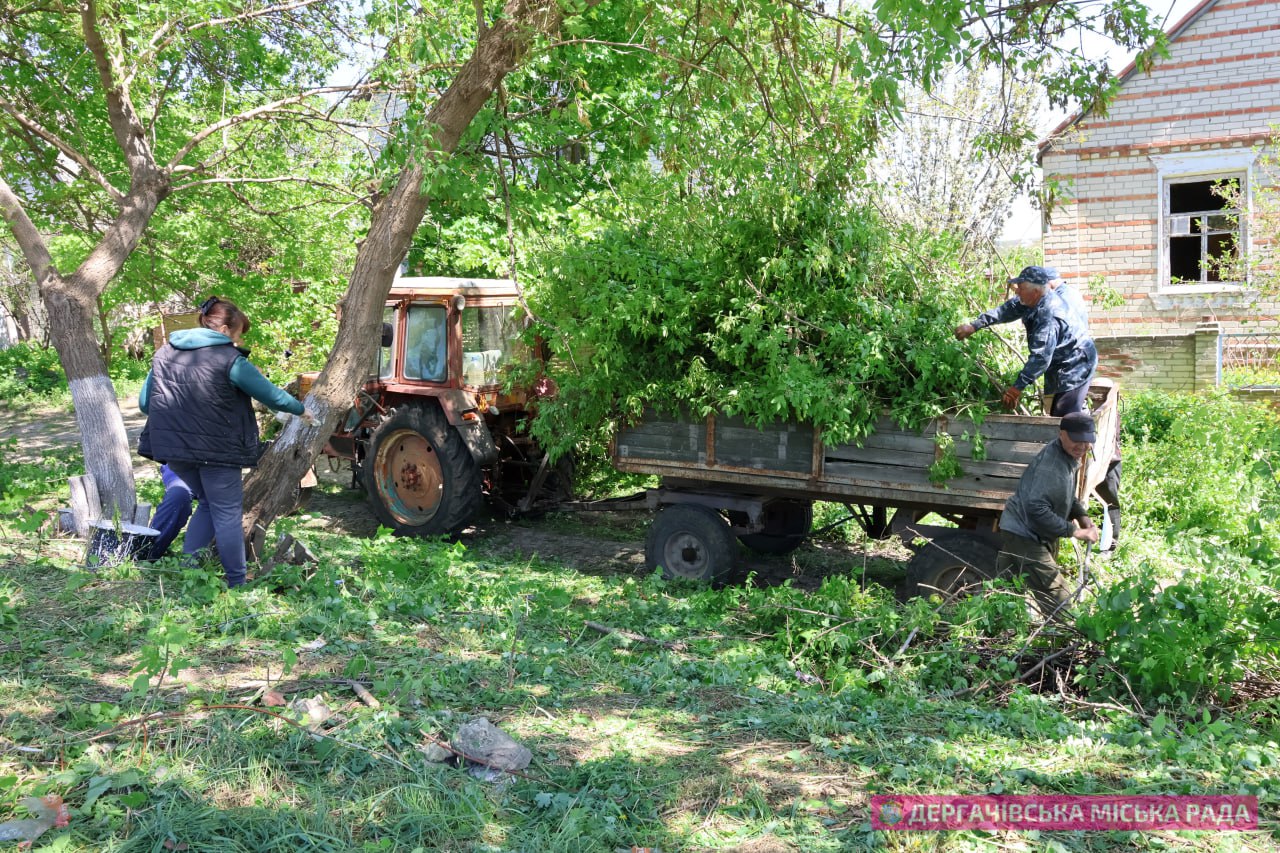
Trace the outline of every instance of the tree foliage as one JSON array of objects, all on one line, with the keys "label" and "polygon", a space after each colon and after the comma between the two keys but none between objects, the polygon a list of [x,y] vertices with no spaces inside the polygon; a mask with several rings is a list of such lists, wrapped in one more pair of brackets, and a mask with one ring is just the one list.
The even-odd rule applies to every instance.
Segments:
[{"label": "tree foliage", "polygon": [[[256,317],[287,318],[298,302],[289,298],[292,283],[317,283],[330,303],[355,251],[349,236],[368,212],[357,205],[335,219],[332,210],[357,200],[350,166],[351,152],[324,117],[327,102],[318,96],[264,111],[261,122],[232,119],[263,111],[264,106],[322,86],[337,62],[333,12],[315,4],[287,4],[274,15],[244,15],[225,4],[153,4],[134,10],[103,4],[98,13],[106,44],[121,44],[109,57],[118,70],[158,162],[170,164],[173,191],[148,224],[148,232],[103,293],[98,310],[109,321],[102,345],[106,358],[133,333],[155,324],[159,309],[186,310],[211,292],[246,303]],[[14,62],[2,77],[3,115],[12,130],[4,153],[24,194],[25,209],[49,240],[52,259],[60,270],[73,270],[98,245],[129,185],[129,170],[113,134],[101,82],[84,53],[82,24],[74,14],[35,10],[14,15],[8,37]],[[170,160],[209,130],[225,123],[178,161]],[[64,96],[75,88],[92,94],[82,100]]]},{"label": "tree foliage", "polygon": [[880,185],[886,216],[926,229],[959,234],[969,246],[988,252],[1002,231],[1015,195],[1029,185],[1040,90],[1034,83],[1002,79],[987,68],[957,68],[931,92],[915,86],[908,91],[900,119],[881,138],[872,172]]}]

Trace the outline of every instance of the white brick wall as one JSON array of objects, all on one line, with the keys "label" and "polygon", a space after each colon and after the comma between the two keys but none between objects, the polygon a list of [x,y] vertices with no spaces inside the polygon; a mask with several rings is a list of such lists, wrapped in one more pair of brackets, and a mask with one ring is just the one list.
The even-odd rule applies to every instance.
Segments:
[{"label": "white brick wall", "polygon": [[[1279,326],[1280,301],[1251,302],[1238,298],[1163,299],[1158,292],[1160,191],[1159,176],[1150,155],[1203,150],[1248,149],[1280,124],[1280,0],[1249,5],[1224,0],[1209,8],[1171,44],[1169,58],[1158,61],[1150,72],[1133,72],[1106,117],[1086,116],[1042,151],[1044,175],[1062,182],[1063,199],[1053,212],[1044,241],[1046,261],[1089,295],[1091,280],[1100,280],[1125,299],[1123,306],[1105,310],[1094,307],[1091,317],[1097,337],[1191,332],[1201,321],[1219,320],[1225,330]],[[1179,383],[1175,357],[1166,364],[1165,386]],[[1221,61],[1256,53],[1274,55]]]}]

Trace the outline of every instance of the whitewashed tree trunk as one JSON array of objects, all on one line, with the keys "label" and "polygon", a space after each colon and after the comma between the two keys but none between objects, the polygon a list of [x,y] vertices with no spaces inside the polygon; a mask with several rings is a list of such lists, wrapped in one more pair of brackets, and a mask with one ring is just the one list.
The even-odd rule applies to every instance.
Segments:
[{"label": "whitewashed tree trunk", "polygon": [[41,293],[50,317],[52,339],[67,377],[82,445],[86,473],[92,477],[97,487],[104,516],[132,519],[136,500],[131,451],[114,386],[106,372],[94,331],[94,302],[97,291],[92,283],[64,279],[51,271],[41,285]]}]

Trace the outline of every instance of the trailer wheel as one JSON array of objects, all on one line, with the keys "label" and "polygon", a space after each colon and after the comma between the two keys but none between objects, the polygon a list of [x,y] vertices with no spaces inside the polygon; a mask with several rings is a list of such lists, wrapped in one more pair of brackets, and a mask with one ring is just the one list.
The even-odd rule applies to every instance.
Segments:
[{"label": "trailer wheel", "polygon": [[908,565],[907,574],[908,589],[914,594],[926,596],[937,594],[949,602],[979,592],[984,581],[995,579],[998,549],[982,538],[961,532],[937,536],[920,549]]},{"label": "trailer wheel", "polygon": [[[807,537],[812,527],[813,505],[811,501],[787,500],[778,500],[767,504],[764,508],[761,521],[765,529],[758,533],[741,534],[736,537],[745,546],[756,552],[772,555],[785,555],[797,549]],[[745,525],[749,521],[745,512],[731,511],[728,518],[734,525]]]},{"label": "trailer wheel", "polygon": [[361,466],[364,483],[377,518],[397,534],[425,536],[455,534],[467,525],[477,514],[483,499],[482,481],[479,468],[468,448],[439,408],[428,405],[401,407],[380,424],[370,440],[368,453]]},{"label": "trailer wheel", "polygon": [[709,508],[692,504],[675,504],[661,510],[650,526],[646,542],[646,564],[650,571],[660,566],[664,578],[669,580],[678,578],[706,582],[716,581],[725,577],[733,568],[736,544],[727,523],[719,513]]}]

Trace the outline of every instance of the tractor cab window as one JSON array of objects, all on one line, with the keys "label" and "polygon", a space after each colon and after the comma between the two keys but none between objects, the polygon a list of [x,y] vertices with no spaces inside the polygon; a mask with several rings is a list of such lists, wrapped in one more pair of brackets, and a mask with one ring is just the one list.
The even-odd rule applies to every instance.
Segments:
[{"label": "tractor cab window", "polygon": [[377,352],[376,361],[376,374],[381,379],[387,379],[392,375],[393,363],[395,319],[394,307],[385,307],[383,316],[381,344]]},{"label": "tractor cab window", "polygon": [[404,378],[443,383],[447,374],[447,312],[445,307],[438,305],[413,305],[408,309],[405,337]]},{"label": "tractor cab window", "polygon": [[517,320],[519,315],[513,306],[487,306],[465,309],[462,314],[463,378],[465,384],[474,386],[499,385],[501,369],[508,361],[522,329]]}]

